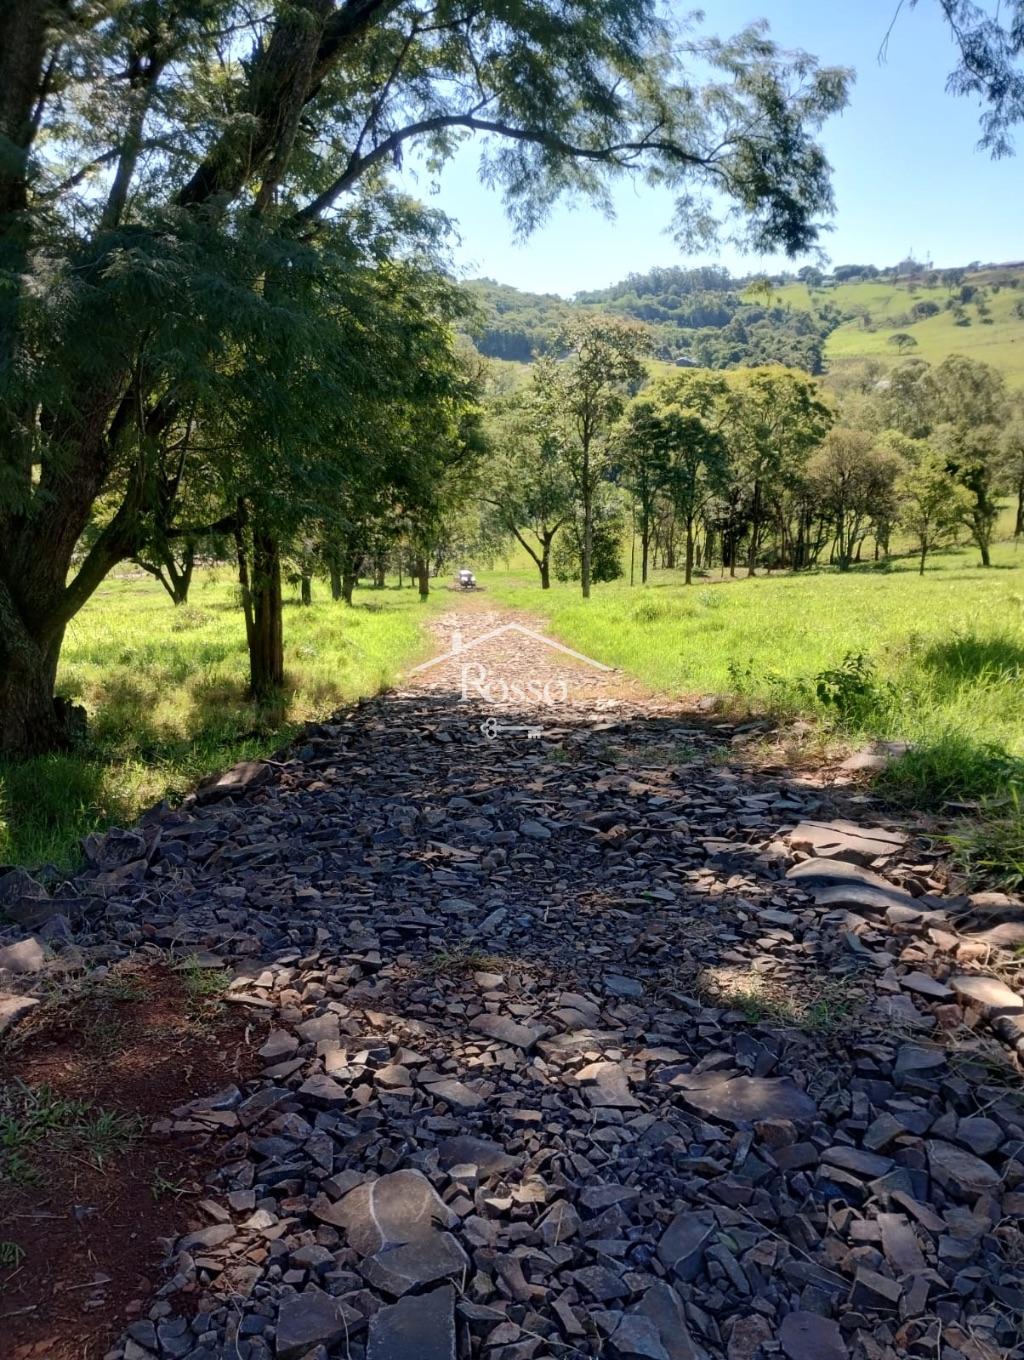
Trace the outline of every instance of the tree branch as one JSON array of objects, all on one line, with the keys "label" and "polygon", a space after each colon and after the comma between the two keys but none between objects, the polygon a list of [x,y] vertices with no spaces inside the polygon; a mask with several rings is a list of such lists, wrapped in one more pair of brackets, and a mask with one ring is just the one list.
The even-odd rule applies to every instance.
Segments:
[{"label": "tree branch", "polygon": [[715,169],[715,157],[701,157],[671,142],[647,135],[637,140],[593,148],[575,145],[542,129],[520,128],[498,120],[481,118],[478,111],[485,105],[478,105],[474,110],[464,113],[440,115],[418,121],[394,132],[363,156],[353,156],[337,180],[297,213],[292,220],[294,225],[301,225],[317,219],[373,165],[391,156],[405,141],[434,132],[457,128],[493,134],[512,140],[543,146],[566,157],[619,166],[628,164],[651,152],[662,154],[677,162],[707,170]]}]

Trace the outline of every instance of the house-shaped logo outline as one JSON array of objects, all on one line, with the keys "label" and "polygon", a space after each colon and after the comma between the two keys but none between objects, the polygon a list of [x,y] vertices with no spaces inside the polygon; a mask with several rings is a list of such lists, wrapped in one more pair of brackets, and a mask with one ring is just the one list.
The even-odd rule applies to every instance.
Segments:
[{"label": "house-shaped logo outline", "polygon": [[508,632],[516,632],[540,643],[544,646],[580,661],[595,669],[606,672],[612,672],[614,668],[604,664],[518,623],[507,623],[463,644],[461,632],[453,632],[453,645],[449,651],[416,666],[408,674],[414,675],[459,658]]}]

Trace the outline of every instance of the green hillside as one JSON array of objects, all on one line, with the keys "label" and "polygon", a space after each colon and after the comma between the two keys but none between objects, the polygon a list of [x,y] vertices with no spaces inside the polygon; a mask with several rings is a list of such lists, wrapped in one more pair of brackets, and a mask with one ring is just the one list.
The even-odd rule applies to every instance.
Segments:
[{"label": "green hillside", "polygon": [[[774,297],[782,306],[813,314],[829,303],[849,318],[829,335],[825,348],[826,364],[831,367],[846,360],[870,357],[894,363],[901,357],[918,357],[935,364],[954,352],[988,363],[1003,373],[1010,387],[1024,388],[1024,267],[967,272],[957,288],[922,278],[897,282],[882,280],[843,283],[811,290],[804,283],[789,283],[775,290]],[[916,342],[901,355],[890,337],[901,332]],[[914,313],[931,304],[939,309],[935,315],[923,316]],[[961,291],[975,290],[966,302],[960,301]]]},{"label": "green hillside", "polygon": [[[1024,390],[1024,264],[899,274],[900,268],[862,271],[865,277],[848,278],[854,266],[840,267],[833,276],[803,269],[801,277],[733,278],[724,269],[654,269],[598,291],[579,294],[572,302],[553,295],[530,294],[483,279],[467,284],[479,311],[472,338],[485,356],[526,363],[549,347],[566,317],[575,306],[638,320],[651,328],[656,358],[666,364],[685,363],[718,369],[777,362],[816,373],[867,357],[887,364],[915,356],[936,364],[954,352],[984,361],[1002,372],[1011,387]],[[893,336],[908,336],[900,350]]]}]

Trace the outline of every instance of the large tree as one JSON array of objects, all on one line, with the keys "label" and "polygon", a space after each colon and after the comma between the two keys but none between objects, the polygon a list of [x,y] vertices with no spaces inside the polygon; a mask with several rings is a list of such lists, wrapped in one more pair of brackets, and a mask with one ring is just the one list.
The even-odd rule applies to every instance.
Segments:
[{"label": "large tree", "polygon": [[728,493],[730,450],[725,431],[734,410],[734,389],[721,373],[682,372],[665,378],[655,386],[652,397],[658,409],[660,446],[666,466],[665,489],[684,528],[685,542],[684,577],[686,585],[692,584],[696,525],[714,498]]},{"label": "large tree", "polygon": [[887,524],[895,511],[893,485],[904,469],[902,462],[889,448],[876,446],[869,432],[845,426],[834,426],[826,435],[821,447],[812,457],[808,466],[808,483],[819,512],[830,519],[834,536],[834,558],[841,571],[849,570],[872,524]]},{"label": "large tree", "polygon": [[1003,432],[1000,445],[999,472],[1003,485],[1016,499],[1014,537],[1024,536],[1024,404],[1018,399],[1014,406],[1014,411]]},{"label": "large tree", "polygon": [[928,372],[921,381],[931,422],[930,440],[946,456],[948,468],[974,497],[966,520],[985,566],[991,565],[990,545],[999,510],[996,492],[1001,437],[1010,409],[1004,380],[997,370],[983,362],[952,354]]},{"label": "large tree", "polygon": [[641,549],[641,583],[646,584],[648,580],[651,542],[658,502],[666,489],[669,473],[668,453],[665,438],[666,430],[659,404],[643,393],[631,403],[616,433],[615,447],[619,476],[633,499],[634,519],[639,518]]},{"label": "large tree", "polygon": [[532,389],[504,396],[492,403],[486,428],[493,452],[482,481],[480,497],[487,510],[486,518],[506,539],[511,533],[538,568],[541,589],[550,589],[551,555],[556,536],[573,514],[573,484],[558,440],[547,427],[543,404]]},{"label": "large tree", "polygon": [[730,405],[725,429],[732,453],[733,477],[739,476],[749,500],[750,528],[747,550],[749,575],[754,575],[772,499],[778,496],[787,481],[802,474],[804,465],[833,422],[830,409],[821,401],[815,384],[802,374],[786,369],[762,368],[740,375],[730,394]]},{"label": "large tree", "polygon": [[965,518],[970,514],[974,498],[972,493],[951,475],[942,455],[921,441],[915,441],[915,459],[895,484],[899,507],[898,518],[901,525],[915,540],[919,558],[919,573],[923,576],[928,554],[952,540]]},{"label": "large tree", "polygon": [[584,312],[567,323],[556,340],[555,353],[539,360],[534,371],[534,386],[553,437],[558,440],[574,489],[580,513],[581,584],[583,599],[590,597],[595,508],[598,488],[608,472],[613,428],[623,412],[629,397],[644,381],[646,373],[642,358],[649,351],[649,336],[643,327]]}]

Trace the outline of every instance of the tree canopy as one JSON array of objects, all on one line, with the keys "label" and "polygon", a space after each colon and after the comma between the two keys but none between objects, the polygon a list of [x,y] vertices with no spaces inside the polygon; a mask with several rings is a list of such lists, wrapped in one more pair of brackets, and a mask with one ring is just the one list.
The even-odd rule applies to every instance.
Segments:
[{"label": "tree canopy", "polygon": [[[827,161],[815,137],[823,120],[845,102],[849,74],[777,48],[757,24],[727,41],[666,23],[653,0],[599,0],[569,7],[556,0],[512,0],[468,6],[453,0],[274,0],[257,10],[228,0],[129,0],[125,3],[14,0],[0,11],[0,751],[15,754],[57,745],[63,733],[51,696],[64,627],[113,565],[178,530],[167,490],[185,491],[170,452],[180,447],[183,423],[210,444],[212,429],[249,513],[267,521],[270,485],[296,510],[318,478],[341,475],[332,456],[311,467],[312,431],[373,387],[388,363],[365,381],[364,342],[378,323],[359,301],[367,271],[438,256],[445,223],[393,191],[388,172],[414,144],[438,167],[466,136],[481,139],[481,177],[500,193],[517,228],[528,232],[564,192],[605,200],[611,177],[628,172],[676,192],[678,234],[705,241],[716,227],[710,194],[726,205],[733,227],[759,249],[803,250],[814,245],[832,204]],[[83,559],[78,549],[102,501],[105,521]],[[225,395],[230,409],[196,424]],[[258,538],[268,543],[278,527],[263,523]]]}]

